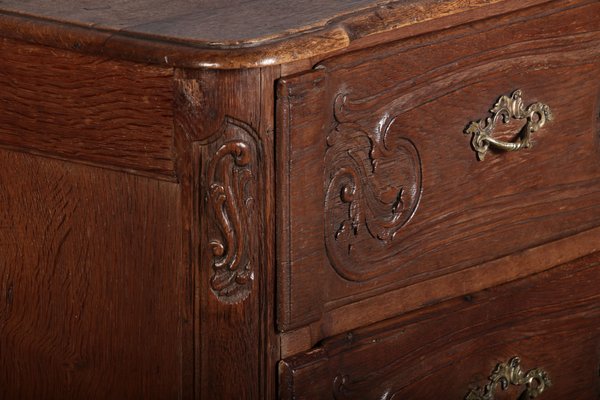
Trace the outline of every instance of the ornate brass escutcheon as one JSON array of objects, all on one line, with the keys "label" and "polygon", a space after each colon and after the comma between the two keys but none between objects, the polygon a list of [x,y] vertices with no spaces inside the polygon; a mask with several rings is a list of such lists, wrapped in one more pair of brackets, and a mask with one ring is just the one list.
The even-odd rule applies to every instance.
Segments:
[{"label": "ornate brass escutcheon", "polygon": [[525,391],[519,396],[518,400],[522,400],[533,399],[537,397],[547,388],[551,386],[551,382],[547,372],[539,368],[532,369],[525,373],[521,368],[519,357],[513,357],[506,363],[501,363],[496,366],[489,378],[489,383],[482,388],[473,389],[466,395],[465,400],[493,400],[496,390],[499,385],[502,390],[507,390],[510,385],[525,385]]},{"label": "ornate brass escutcheon", "polygon": [[[500,97],[498,101],[490,111],[494,115],[483,120],[475,121],[470,122],[465,130],[465,134],[473,134],[472,143],[473,149],[477,152],[478,160],[483,161],[488,150],[491,148],[504,151],[515,151],[532,146],[531,135],[544,126],[546,122],[553,120],[553,115],[548,105],[539,102],[531,104],[526,109],[523,103],[521,90],[515,90],[510,97],[505,95]],[[519,133],[514,142],[506,142],[491,137],[500,119],[503,123],[508,123],[512,119],[527,119],[526,124]]]}]

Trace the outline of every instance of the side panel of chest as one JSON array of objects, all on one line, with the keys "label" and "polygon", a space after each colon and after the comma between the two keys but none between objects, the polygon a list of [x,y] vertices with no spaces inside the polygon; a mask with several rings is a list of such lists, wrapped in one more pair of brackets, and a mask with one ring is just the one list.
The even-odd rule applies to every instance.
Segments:
[{"label": "side panel of chest", "polygon": [[187,295],[184,283],[187,272],[181,251],[182,245],[181,208],[179,204],[180,189],[178,184],[1,149],[0,154],[0,312],[0,399],[33,399],[186,398],[182,384],[186,357],[182,337],[187,328],[182,313]]},{"label": "side panel of chest", "polygon": [[173,69],[132,63],[34,45],[7,39],[0,39],[0,143],[1,147],[120,170],[163,179],[175,180],[175,158],[173,144]]}]

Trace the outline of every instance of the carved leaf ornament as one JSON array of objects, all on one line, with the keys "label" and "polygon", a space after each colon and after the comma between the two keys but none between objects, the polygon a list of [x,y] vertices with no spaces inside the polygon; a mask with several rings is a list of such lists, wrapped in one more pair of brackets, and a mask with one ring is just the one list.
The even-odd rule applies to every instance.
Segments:
[{"label": "carved leaf ornament", "polygon": [[256,243],[255,232],[258,226],[255,205],[258,192],[258,175],[257,158],[260,145],[255,132],[246,124],[228,117],[221,135],[222,142],[208,163],[206,178],[208,185],[207,203],[214,215],[218,229],[212,229],[209,245],[212,253],[212,276],[210,280],[211,289],[217,298],[226,303],[236,303],[245,299],[250,293],[255,275],[255,268],[252,249]]},{"label": "carved leaf ornament", "polygon": [[338,95],[335,101],[334,112],[336,124],[327,137],[327,149],[325,157],[325,238],[327,253],[331,264],[343,278],[354,281],[365,281],[380,274],[375,265],[377,261],[393,255],[393,242],[397,232],[410,220],[418,205],[421,193],[421,163],[419,154],[415,146],[409,139],[401,137],[387,138],[395,118],[385,114],[374,129],[370,129],[346,117],[342,111],[347,100],[347,95]]}]

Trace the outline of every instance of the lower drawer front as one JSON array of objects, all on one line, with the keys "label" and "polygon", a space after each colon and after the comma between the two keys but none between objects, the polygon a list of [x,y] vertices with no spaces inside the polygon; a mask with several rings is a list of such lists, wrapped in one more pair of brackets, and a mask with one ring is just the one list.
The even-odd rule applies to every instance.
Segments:
[{"label": "lower drawer front", "polygon": [[[528,388],[522,381],[531,376],[537,376],[531,387],[539,386],[544,372],[551,382],[537,398],[544,399],[600,399],[600,286],[600,252],[535,276],[440,304],[391,322],[386,322],[330,339],[317,348],[283,361],[280,367],[280,391],[283,399],[389,400],[408,399],[516,399]],[[514,382],[504,390],[495,371],[514,372]],[[505,364],[514,357],[519,357],[521,372]]]}]

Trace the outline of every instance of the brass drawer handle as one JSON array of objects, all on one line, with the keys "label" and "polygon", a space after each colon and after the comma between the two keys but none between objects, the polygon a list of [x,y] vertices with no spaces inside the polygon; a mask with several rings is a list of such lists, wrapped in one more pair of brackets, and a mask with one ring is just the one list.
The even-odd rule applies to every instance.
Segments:
[{"label": "brass drawer handle", "polygon": [[[487,152],[490,147],[496,149],[506,151],[515,151],[525,148],[532,147],[531,134],[544,126],[546,122],[552,120],[553,116],[549,106],[539,102],[531,104],[526,109],[523,103],[521,90],[515,90],[510,97],[505,95],[501,96],[494,106],[490,111],[494,115],[483,120],[475,121],[470,122],[465,131],[466,134],[473,134],[472,145],[477,154],[479,160],[483,161]],[[516,119],[527,119],[527,123],[519,133],[514,142],[507,142],[495,139],[492,136],[494,129],[501,118],[503,123],[508,123],[511,118]]]},{"label": "brass drawer handle", "polygon": [[513,357],[506,363],[501,363],[496,366],[489,378],[490,382],[482,388],[478,388],[469,392],[464,400],[493,400],[496,389],[499,385],[502,390],[506,390],[510,385],[526,385],[525,391],[520,395],[519,400],[533,399],[540,395],[546,388],[551,386],[551,382],[547,372],[539,368],[532,369],[525,373],[521,369],[519,357]]}]

